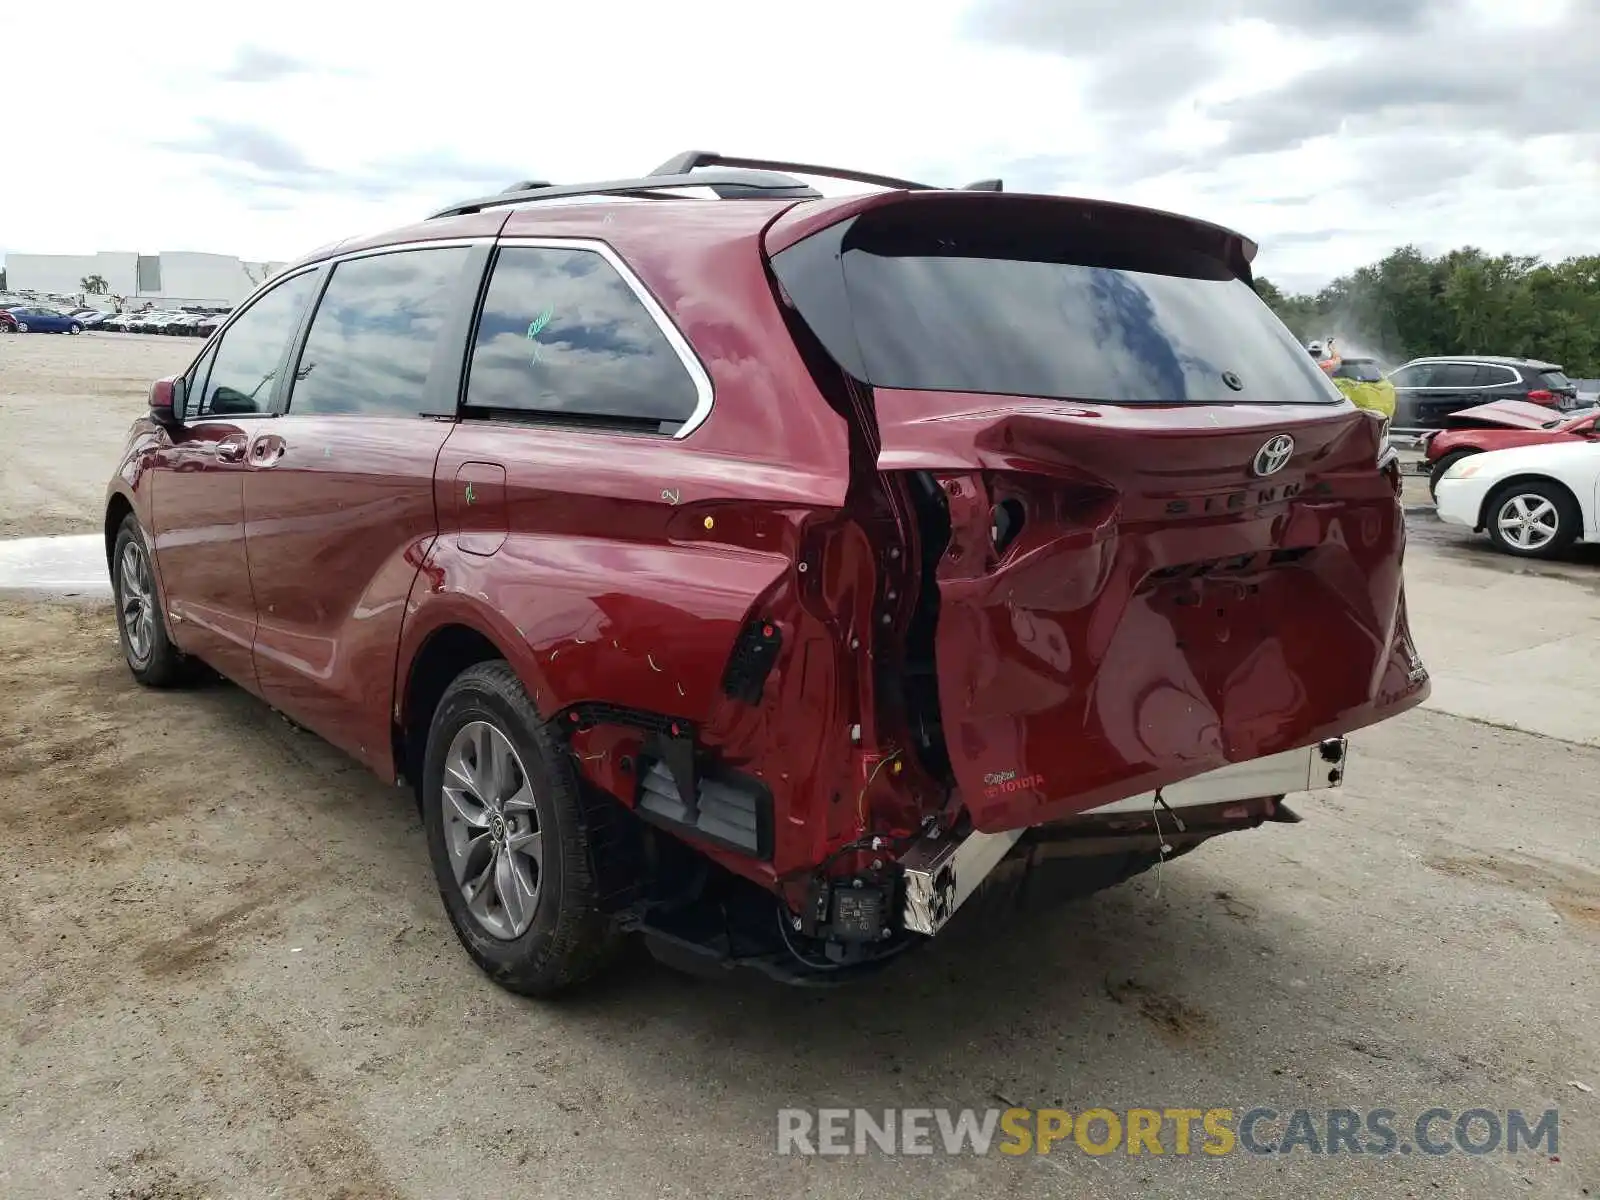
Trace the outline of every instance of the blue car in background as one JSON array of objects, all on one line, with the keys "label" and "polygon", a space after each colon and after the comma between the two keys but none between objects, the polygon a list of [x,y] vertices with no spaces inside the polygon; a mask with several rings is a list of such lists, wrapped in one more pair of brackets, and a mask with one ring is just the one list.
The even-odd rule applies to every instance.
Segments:
[{"label": "blue car in background", "polygon": [[[82,332],[84,327],[82,321],[75,316],[62,313],[52,309],[37,307],[12,307],[7,310],[15,322],[14,330],[18,333],[47,332],[78,334]],[[4,325],[9,331],[10,325]]]}]

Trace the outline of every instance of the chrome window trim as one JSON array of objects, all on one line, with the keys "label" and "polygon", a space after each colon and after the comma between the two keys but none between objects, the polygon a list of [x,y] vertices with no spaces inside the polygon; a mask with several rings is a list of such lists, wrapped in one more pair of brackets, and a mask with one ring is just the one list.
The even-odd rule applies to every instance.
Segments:
[{"label": "chrome window trim", "polygon": [[282,283],[307,272],[329,267],[343,261],[395,252],[432,248],[466,247],[492,243],[496,240],[492,234],[468,237],[415,240],[391,243],[338,253],[329,253],[314,259],[303,260],[264,281],[231,311],[201,347],[201,354],[212,340],[222,333],[266,292]]},{"label": "chrome window trim", "polygon": [[422,239],[371,246],[349,251],[331,253],[310,265],[336,264],[340,262],[392,253],[434,248],[460,248],[493,243],[496,239],[493,234],[433,239]]},{"label": "chrome window trim", "polygon": [[[326,265],[326,259],[314,262],[298,264],[264,281],[230,312],[204,341],[195,356],[180,374],[185,378],[225,335],[238,320],[243,318],[264,295],[300,276],[320,270]],[[246,419],[279,416],[277,412],[266,412],[218,415],[210,414],[196,414],[192,420],[185,411],[183,422],[185,426],[214,421],[230,421],[241,418]]]},{"label": "chrome window trim", "polygon": [[[595,252],[612,267],[636,297],[674,350],[694,384],[697,399],[695,408],[679,429],[670,436],[674,441],[688,437],[704,423],[709,416],[714,402],[714,388],[708,372],[691,345],[661,304],[621,257],[608,243],[597,239],[554,237],[531,235],[507,235],[497,239],[501,247],[539,248]],[[492,281],[493,265],[489,274]]]},{"label": "chrome window trim", "polygon": [[1516,387],[1522,383],[1522,377],[1517,368],[1505,363],[1488,362],[1466,358],[1449,358],[1439,357],[1414,360],[1397,369],[1395,373],[1410,367],[1450,365],[1458,365],[1497,369],[1507,373],[1508,379],[1498,383],[1457,386],[1425,385],[1395,385],[1409,391],[1462,391],[1476,388],[1489,389]]},{"label": "chrome window trim", "polygon": [[310,263],[298,264],[262,282],[219,323],[202,343],[195,355],[181,373],[186,376],[200,360],[237,320],[241,319],[263,295],[280,285],[309,272],[321,269],[325,265],[326,259]]}]

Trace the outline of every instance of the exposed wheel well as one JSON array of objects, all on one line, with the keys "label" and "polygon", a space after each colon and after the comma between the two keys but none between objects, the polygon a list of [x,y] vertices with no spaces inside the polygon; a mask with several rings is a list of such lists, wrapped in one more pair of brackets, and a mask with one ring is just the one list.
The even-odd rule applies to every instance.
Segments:
[{"label": "exposed wheel well", "polygon": [[133,513],[133,507],[126,497],[119,493],[115,493],[108,502],[105,517],[104,535],[107,560],[109,565],[113,554],[119,530],[126,517]]},{"label": "exposed wheel well", "polygon": [[479,663],[506,657],[500,648],[484,634],[468,626],[448,625],[434,632],[422,646],[413,660],[405,686],[402,705],[403,723],[397,723],[394,730],[396,769],[416,787],[420,786],[421,767],[433,714],[446,688],[463,671]]},{"label": "exposed wheel well", "polygon": [[1546,485],[1561,493],[1577,512],[1582,512],[1581,507],[1576,496],[1569,487],[1552,477],[1529,473],[1510,477],[1495,485],[1486,495],[1479,513],[1477,530],[1483,530],[1488,527],[1493,503],[1507,489],[1514,486],[1534,483]]}]

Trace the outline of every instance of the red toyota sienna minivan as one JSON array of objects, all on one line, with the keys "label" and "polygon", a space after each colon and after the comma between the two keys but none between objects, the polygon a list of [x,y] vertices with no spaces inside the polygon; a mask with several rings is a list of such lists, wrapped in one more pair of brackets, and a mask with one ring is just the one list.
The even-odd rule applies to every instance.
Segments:
[{"label": "red toyota sienna minivan", "polygon": [[[280,273],[231,315],[182,375],[157,382],[108,487],[104,532],[126,661],[141,684],[172,686],[203,664],[416,794],[443,902],[469,955],[504,987],[549,994],[592,974],[630,934],[677,960],[751,966],[792,982],[842,982],[928,942],[971,897],[1026,874],[1030,894],[1083,895],[1224,834],[1297,818],[1284,797],[1340,783],[1348,733],[1417,706],[1430,687],[1406,626],[1399,474],[1372,418],[1345,400],[1252,290],[1248,239],[1182,216],[1097,201],[1005,193],[995,180],[955,190],[856,172],[689,152],[642,178],[581,185],[519,184],[398,231],[330,246]],[[802,176],[851,180],[860,193],[825,199]]]}]

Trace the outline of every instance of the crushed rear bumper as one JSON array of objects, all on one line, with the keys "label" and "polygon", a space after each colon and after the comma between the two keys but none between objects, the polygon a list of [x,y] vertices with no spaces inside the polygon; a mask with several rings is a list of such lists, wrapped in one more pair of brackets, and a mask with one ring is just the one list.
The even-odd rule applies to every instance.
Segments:
[{"label": "crushed rear bumper", "polygon": [[[1081,824],[1089,828],[1105,823],[1096,819],[1128,814],[1153,814],[1158,832],[1163,820],[1170,819],[1169,830],[1183,830],[1183,811],[1206,809],[1341,786],[1347,754],[1346,738],[1335,738],[1307,747],[1233,764],[1190,778],[1162,789],[1159,802],[1155,793],[1141,794],[1103,805],[1050,830],[1069,833]],[[974,831],[961,838],[923,838],[903,855],[904,883],[903,925],[909,931],[930,935],[939,931],[1031,830],[1025,828],[993,833]],[[1263,818],[1246,813],[1242,828]]]}]

